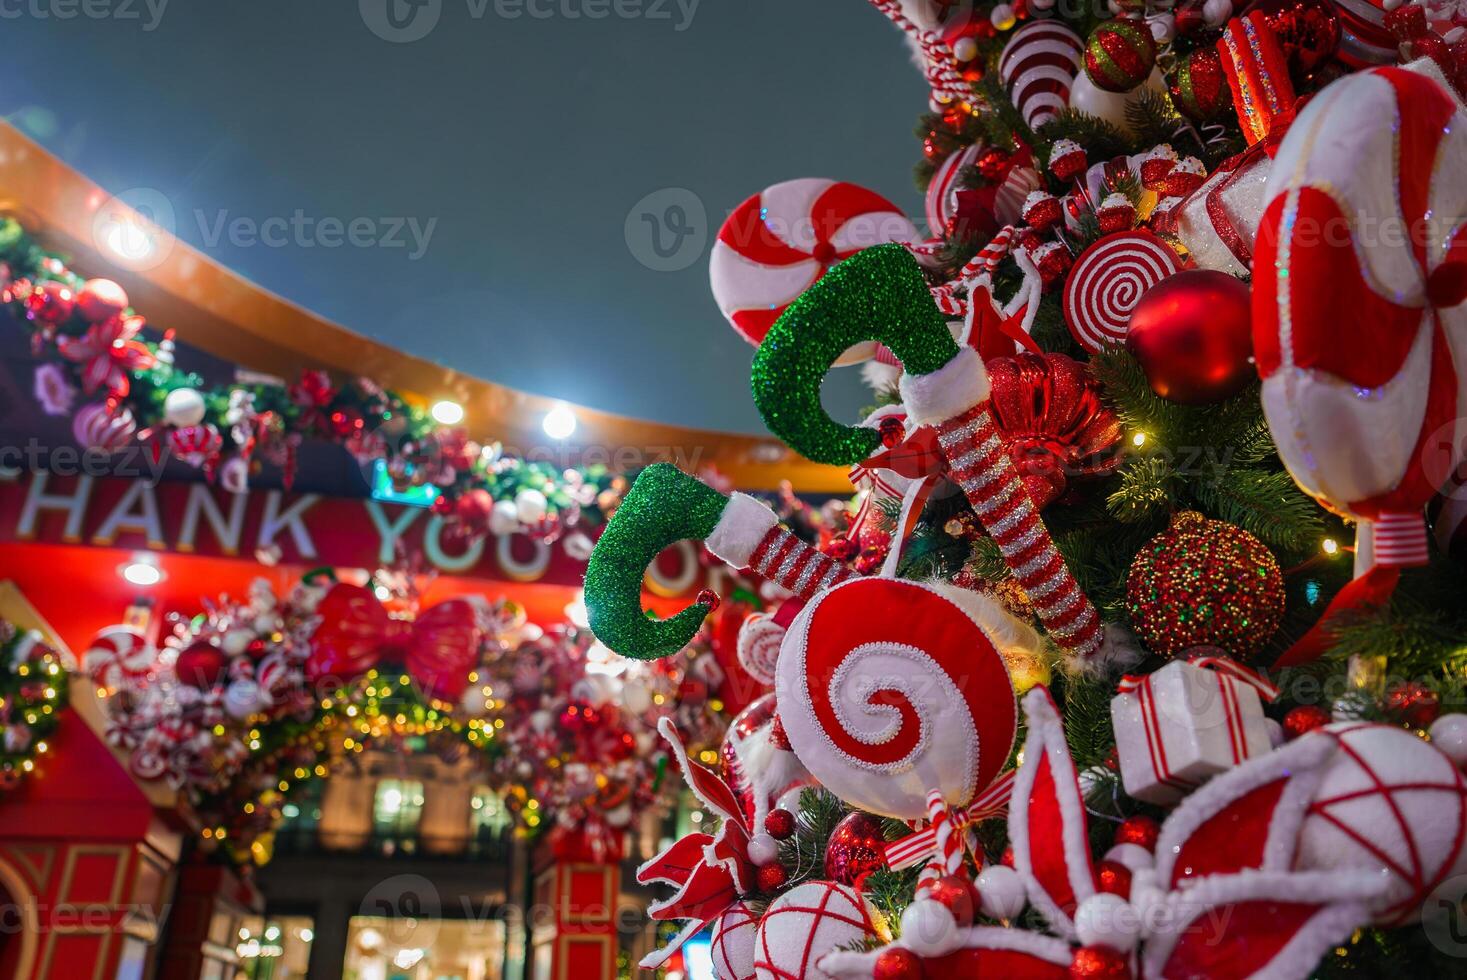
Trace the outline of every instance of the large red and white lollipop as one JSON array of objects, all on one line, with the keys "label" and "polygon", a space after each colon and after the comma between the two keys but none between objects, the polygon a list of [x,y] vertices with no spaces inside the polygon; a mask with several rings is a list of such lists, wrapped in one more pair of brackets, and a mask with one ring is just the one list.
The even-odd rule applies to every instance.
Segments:
[{"label": "large red and white lollipop", "polygon": [[[913,243],[923,238],[913,224],[895,205],[874,192],[851,183],[811,178],[781,182],[746,200],[724,221],[712,250],[709,278],[716,303],[741,336],[756,347],[786,308],[833,265],[872,245],[894,242]],[[871,357],[876,345],[872,342],[848,353],[841,363],[854,363]]]}]

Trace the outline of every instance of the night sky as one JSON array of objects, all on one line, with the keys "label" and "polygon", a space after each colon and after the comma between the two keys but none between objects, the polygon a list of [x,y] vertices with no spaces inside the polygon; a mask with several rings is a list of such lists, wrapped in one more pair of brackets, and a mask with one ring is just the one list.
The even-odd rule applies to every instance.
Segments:
[{"label": "night sky", "polygon": [[[10,120],[112,193],[165,201],[180,237],[252,280],[357,331],[486,379],[630,415],[714,428],[763,431],[746,389],[751,349],[725,324],[708,291],[706,246],[723,215],[751,193],[779,180],[815,175],[850,180],[881,191],[918,219],[922,208],[910,174],[920,148],[911,132],[926,91],[896,30],[862,0],[511,0],[170,0],[97,0],[16,0],[0,9],[8,56],[0,68],[0,101]],[[647,262],[651,230],[636,213],[667,213],[672,187],[686,189],[708,215],[705,223],[689,208],[682,250]],[[826,404],[844,418],[868,401],[855,370],[844,368],[827,381]]]}]

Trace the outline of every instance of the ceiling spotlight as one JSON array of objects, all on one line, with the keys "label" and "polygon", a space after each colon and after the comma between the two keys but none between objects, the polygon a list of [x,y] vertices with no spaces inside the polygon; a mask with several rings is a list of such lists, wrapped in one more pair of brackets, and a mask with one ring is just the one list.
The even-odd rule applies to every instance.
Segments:
[{"label": "ceiling spotlight", "polygon": [[565,405],[558,405],[545,415],[542,424],[544,431],[550,438],[560,440],[565,439],[574,433],[577,427],[577,420],[573,411]]},{"label": "ceiling spotlight", "polygon": [[432,406],[431,413],[434,420],[443,425],[455,425],[463,421],[464,415],[464,408],[456,402],[449,400],[440,400]]},{"label": "ceiling spotlight", "polygon": [[140,556],[134,560],[119,566],[119,573],[124,580],[133,585],[141,587],[149,587],[159,584],[164,578],[164,573],[151,556]]}]

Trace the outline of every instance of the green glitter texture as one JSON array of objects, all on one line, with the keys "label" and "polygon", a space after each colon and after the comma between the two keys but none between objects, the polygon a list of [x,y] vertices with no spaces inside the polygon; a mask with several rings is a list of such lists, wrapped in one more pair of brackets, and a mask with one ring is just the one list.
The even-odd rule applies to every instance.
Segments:
[{"label": "green glitter texture", "polygon": [[712,607],[703,603],[694,604],[665,620],[651,619],[641,606],[641,584],[647,568],[663,549],[683,539],[703,540],[713,532],[729,499],[670,464],[657,463],[642,471],[605,528],[590,557],[584,582],[584,596],[592,631],[601,642],[618,654],[641,660],[659,659],[679,652],[693,639]]},{"label": "green glitter texture", "polygon": [[753,360],[751,384],[756,404],[768,429],[805,458],[828,464],[849,465],[865,459],[881,441],[876,430],[843,425],[830,418],[820,402],[821,384],[832,363],[849,347],[873,339],[888,347],[911,374],[928,374],[942,367],[959,352],[912,253],[901,244],[885,244],[866,249],[833,267],[787,309],[768,332]]}]

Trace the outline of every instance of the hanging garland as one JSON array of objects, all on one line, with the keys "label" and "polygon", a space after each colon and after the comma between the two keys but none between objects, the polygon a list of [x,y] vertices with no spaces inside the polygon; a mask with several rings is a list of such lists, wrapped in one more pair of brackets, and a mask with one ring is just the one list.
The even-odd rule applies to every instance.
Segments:
[{"label": "hanging garland", "polygon": [[131,306],[123,288],[109,279],[84,279],[59,256],[41,249],[15,219],[0,219],[0,302],[11,321],[29,332],[31,351],[40,361],[34,377],[34,396],[47,415],[72,417],[74,434],[83,447],[114,452],[136,442],[200,468],[234,492],[242,491],[265,464],[279,468],[287,488],[294,479],[301,444],[311,439],[339,445],[363,466],[381,459],[397,488],[430,487],[437,492],[432,508],[468,534],[526,532],[552,540],[575,526],[593,531],[619,503],[623,482],[602,465],[565,469],[549,463],[504,456],[498,444],[482,445],[469,439],[462,429],[438,425],[427,413],[369,379],[355,378],[336,383],[325,371],[307,370],[292,384],[262,378],[214,386],[176,364],[173,330],[157,334]]},{"label": "hanging garland", "polygon": [[670,718],[698,747],[717,746],[722,736],[721,704],[710,693],[722,678],[706,643],[697,641],[677,664],[628,665],[594,643],[589,631],[566,625],[542,631],[513,602],[460,598],[422,608],[408,575],[382,574],[372,590],[315,573],[281,598],[261,579],[243,600],[223,596],[193,618],[175,617],[161,650],[152,651],[137,632],[116,626],[100,634],[85,659],[91,678],[107,696],[108,738],[128,753],[129,766],[138,778],[165,781],[185,792],[199,817],[203,849],[239,865],[268,862],[283,809],[307,783],[347,766],[370,746],[402,753],[427,750],[450,762],[472,755],[481,759],[485,783],[499,793],[522,833],[552,832],[554,843],[596,860],[617,853],[618,838],[636,814],[661,801],[674,787],[662,779],[667,760],[655,732],[660,718]]},{"label": "hanging garland", "polygon": [[8,622],[0,621],[0,794],[15,789],[26,775],[35,770],[38,757],[48,752],[47,740],[57,728],[60,710],[67,705],[68,673],[59,654],[46,644],[38,632],[20,630]]}]

